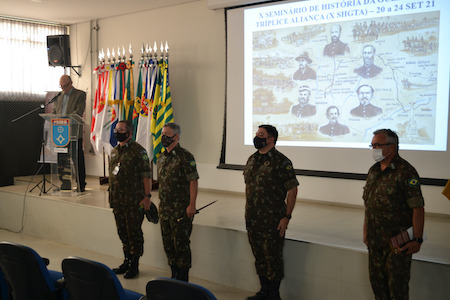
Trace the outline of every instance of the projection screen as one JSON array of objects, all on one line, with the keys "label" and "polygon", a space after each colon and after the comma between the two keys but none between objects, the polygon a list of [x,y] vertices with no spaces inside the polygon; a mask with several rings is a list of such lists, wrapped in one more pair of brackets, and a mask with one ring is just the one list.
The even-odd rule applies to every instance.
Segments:
[{"label": "projection screen", "polygon": [[400,155],[415,165],[422,177],[450,179],[449,126],[449,65],[450,41],[449,37],[450,24],[448,16],[450,3],[442,0],[426,1],[351,0],[347,1],[320,0],[318,1],[279,2],[256,6],[247,6],[227,10],[227,84],[226,139],[223,165],[244,165],[248,156],[254,151],[253,138],[259,125],[268,124],[275,125],[280,133],[276,147],[291,159],[296,169],[328,172],[365,174],[372,163],[368,146],[376,129],[389,128],[398,133],[400,140]]}]

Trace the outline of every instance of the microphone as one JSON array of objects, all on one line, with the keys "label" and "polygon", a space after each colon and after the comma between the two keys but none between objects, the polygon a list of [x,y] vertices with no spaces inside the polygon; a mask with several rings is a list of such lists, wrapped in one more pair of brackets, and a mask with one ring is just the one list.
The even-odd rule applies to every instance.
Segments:
[{"label": "microphone", "polygon": [[47,104],[50,104],[56,101],[58,97],[62,94],[62,91],[60,92],[50,100]]}]

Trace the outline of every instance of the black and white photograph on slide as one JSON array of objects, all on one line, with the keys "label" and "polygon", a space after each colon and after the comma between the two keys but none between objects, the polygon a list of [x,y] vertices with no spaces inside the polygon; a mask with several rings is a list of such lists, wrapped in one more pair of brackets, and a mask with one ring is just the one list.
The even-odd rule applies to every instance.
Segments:
[{"label": "black and white photograph on slide", "polygon": [[[245,116],[245,145],[251,145],[254,134],[260,124],[272,124],[280,131],[277,145],[295,146],[357,148],[367,148],[374,130],[381,128],[389,128],[397,132],[402,142],[402,149],[445,151],[447,146],[448,96],[448,68],[439,68],[439,62],[449,59],[439,53],[449,53],[449,44],[442,32],[444,15],[440,8],[443,1],[420,1],[414,4],[410,1],[303,1],[248,9],[244,12]],[[339,112],[339,123],[346,124],[349,134],[325,134],[320,128],[330,121],[326,110],[333,105]],[[314,114],[300,114],[302,105],[315,106]],[[300,101],[299,94],[308,86],[308,101]]]}]

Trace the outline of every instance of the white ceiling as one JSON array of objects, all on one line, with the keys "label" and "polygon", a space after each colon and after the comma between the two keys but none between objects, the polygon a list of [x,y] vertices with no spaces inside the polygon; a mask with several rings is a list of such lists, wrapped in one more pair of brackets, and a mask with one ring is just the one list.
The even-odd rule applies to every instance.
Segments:
[{"label": "white ceiling", "polygon": [[98,19],[126,14],[141,11],[179,4],[189,2],[200,1],[198,0],[0,0],[0,15],[30,19],[55,22],[67,25]]}]

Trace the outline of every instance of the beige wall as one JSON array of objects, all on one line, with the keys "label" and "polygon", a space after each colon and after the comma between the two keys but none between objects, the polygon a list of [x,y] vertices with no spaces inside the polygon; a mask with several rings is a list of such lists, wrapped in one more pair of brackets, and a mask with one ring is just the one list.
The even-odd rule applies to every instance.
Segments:
[{"label": "beige wall", "polygon": [[[98,20],[99,31],[92,30],[93,50],[93,65],[97,64],[96,44],[98,36],[98,49],[108,49],[132,45],[135,60],[139,60],[142,43],[157,44],[168,42],[170,49],[170,79],[175,122],[182,126],[182,145],[193,153],[197,161],[200,177],[199,184],[201,188],[240,192],[244,191],[242,171],[220,170],[216,168],[219,163],[222,135],[224,112],[226,64],[225,41],[225,21],[223,9],[215,10],[208,10],[206,0],[194,2]],[[299,176],[300,186],[298,197],[306,200],[333,202],[346,205],[362,205],[362,189],[364,181]],[[71,41],[72,63],[83,65],[83,73],[81,78],[73,74],[75,85],[88,91],[88,96],[93,97],[91,90],[95,88],[95,75],[91,79],[92,71],[89,45],[90,37],[90,28],[95,26],[95,21],[72,25],[70,29]],[[442,187],[423,186],[427,212],[450,215],[450,203],[441,193]],[[103,176],[103,167],[101,157],[87,154],[87,173],[90,175]],[[90,125],[86,126],[85,152],[89,152],[90,147],[88,139]],[[86,119],[90,124],[91,106],[87,104]]]}]

